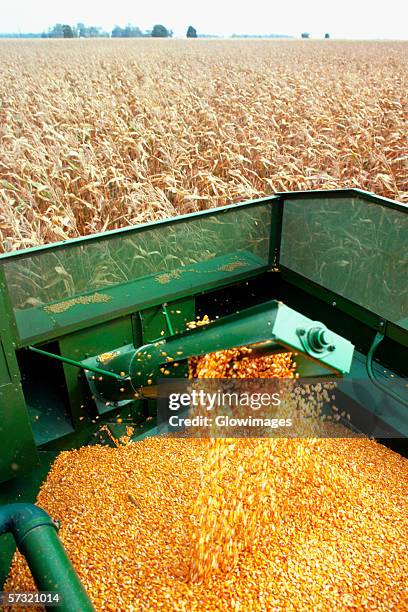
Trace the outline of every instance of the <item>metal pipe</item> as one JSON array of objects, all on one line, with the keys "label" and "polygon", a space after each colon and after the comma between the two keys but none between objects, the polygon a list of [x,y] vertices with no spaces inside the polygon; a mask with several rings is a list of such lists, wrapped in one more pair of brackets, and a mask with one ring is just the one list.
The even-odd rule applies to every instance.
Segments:
[{"label": "metal pipe", "polygon": [[31,351],[45,356],[79,368],[84,370],[88,370],[103,376],[107,376],[116,380],[123,381],[123,377],[113,372],[99,368],[95,366],[85,366],[83,363],[43,350],[30,345],[27,349]]},{"label": "metal pipe", "polygon": [[167,305],[165,302],[162,306],[163,312],[167,325],[170,335],[172,336],[175,334],[173,326],[167,309]]},{"label": "metal pipe", "polygon": [[[121,372],[123,376],[119,386],[106,377],[96,378],[86,375],[93,395],[106,404],[152,396],[152,390],[161,374],[174,376],[177,372],[172,366],[191,357],[242,346],[251,346],[254,352],[260,350],[264,353],[270,354],[287,350],[301,354],[304,365],[298,361],[299,373],[308,377],[326,374],[342,375],[349,372],[354,348],[350,342],[338,335],[326,329],[322,323],[312,321],[278,301],[272,300],[243,310],[214,321],[209,324],[180,332],[166,338],[158,339],[135,349],[133,343],[112,350],[112,357],[104,364],[108,371]],[[84,367],[93,366],[98,362],[98,355],[84,361]],[[313,347],[308,340],[308,330],[312,330]],[[163,313],[167,312],[163,304]]]},{"label": "metal pipe", "polygon": [[6,533],[12,533],[21,554],[25,557],[37,587],[39,591],[50,591],[57,592],[61,598],[61,602],[58,608],[63,612],[93,612],[94,608],[68,557],[64,548],[57,534],[58,526],[44,510],[30,503],[13,503],[0,507],[0,535]]}]

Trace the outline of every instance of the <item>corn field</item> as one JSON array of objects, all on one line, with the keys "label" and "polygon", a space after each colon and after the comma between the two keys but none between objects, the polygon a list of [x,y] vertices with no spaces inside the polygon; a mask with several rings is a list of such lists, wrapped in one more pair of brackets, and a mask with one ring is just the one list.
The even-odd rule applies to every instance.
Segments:
[{"label": "corn field", "polygon": [[408,199],[406,130],[407,132],[408,42],[138,40],[0,41],[0,251],[9,251],[254,198],[285,190],[357,187],[407,203]]}]

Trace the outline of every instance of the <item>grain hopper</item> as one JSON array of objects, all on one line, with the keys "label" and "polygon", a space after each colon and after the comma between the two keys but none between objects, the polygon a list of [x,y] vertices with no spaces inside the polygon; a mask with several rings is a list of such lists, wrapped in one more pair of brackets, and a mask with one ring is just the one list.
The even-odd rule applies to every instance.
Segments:
[{"label": "grain hopper", "polygon": [[[90,606],[55,534],[56,527],[46,514],[27,503],[34,500],[39,486],[59,451],[109,441],[109,431],[117,437],[127,424],[136,425],[141,434],[154,434],[157,381],[164,373],[171,377],[185,376],[189,357],[247,344],[262,352],[296,351],[299,374],[304,377],[338,376],[345,378],[344,395],[352,409],[352,426],[374,437],[386,439],[403,453],[408,429],[408,393],[404,379],[408,374],[408,206],[355,189],[283,193],[266,198],[0,256],[0,482],[1,580],[5,578],[16,542],[27,558],[39,589],[51,592],[57,583],[67,601],[77,601],[79,610]],[[187,330],[186,323],[207,313],[213,323]],[[355,381],[366,381],[363,389]]]}]

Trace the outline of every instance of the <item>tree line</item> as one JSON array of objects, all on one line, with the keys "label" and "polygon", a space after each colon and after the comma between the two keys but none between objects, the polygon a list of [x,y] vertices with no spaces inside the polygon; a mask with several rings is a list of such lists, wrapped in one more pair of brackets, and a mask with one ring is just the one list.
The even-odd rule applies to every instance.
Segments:
[{"label": "tree line", "polygon": [[[67,24],[56,24],[46,32],[40,36],[44,38],[106,38],[110,37],[115,38],[138,38],[141,37],[170,38],[173,36],[173,31],[161,24],[157,24],[153,26],[152,30],[142,31],[139,27],[129,24],[123,27],[116,25],[111,32],[104,31],[102,28],[95,26],[86,26],[82,23],[78,23],[75,27]],[[189,26],[186,33],[187,38],[197,38],[197,32],[193,26]]]},{"label": "tree line", "polygon": [[[174,32],[161,24],[157,24],[153,26],[152,30],[143,31],[137,26],[129,24],[123,27],[116,25],[111,32],[104,31],[100,26],[87,26],[83,23],[79,23],[75,26],[57,23],[46,32],[40,33],[0,33],[0,38],[140,38],[144,37],[165,38],[171,38]],[[274,34],[265,34],[261,35],[247,34],[239,34],[233,33],[231,38],[294,38],[293,36]],[[186,32],[186,38],[218,38],[218,36],[207,34],[202,34],[198,35],[196,29],[190,25]],[[311,35],[307,32],[301,32],[301,39],[309,39]],[[331,34],[325,33],[324,38],[329,39]]]}]

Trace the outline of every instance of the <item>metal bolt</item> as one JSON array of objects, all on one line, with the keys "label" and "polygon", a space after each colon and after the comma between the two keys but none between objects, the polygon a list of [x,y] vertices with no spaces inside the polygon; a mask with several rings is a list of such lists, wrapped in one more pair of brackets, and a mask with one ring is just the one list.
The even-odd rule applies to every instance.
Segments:
[{"label": "metal bolt", "polygon": [[335,308],[337,304],[334,300],[332,303],[333,308],[334,306]]},{"label": "metal bolt", "polygon": [[298,328],[298,334],[301,336],[305,335],[306,331],[304,328],[300,328],[299,330]]},{"label": "metal bolt", "polygon": [[331,353],[332,352],[335,350],[335,345],[331,344],[332,345],[329,345],[328,349]]}]

